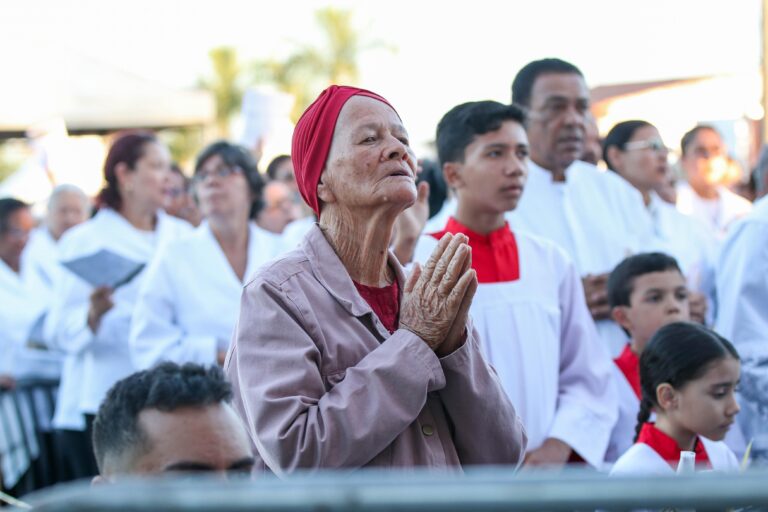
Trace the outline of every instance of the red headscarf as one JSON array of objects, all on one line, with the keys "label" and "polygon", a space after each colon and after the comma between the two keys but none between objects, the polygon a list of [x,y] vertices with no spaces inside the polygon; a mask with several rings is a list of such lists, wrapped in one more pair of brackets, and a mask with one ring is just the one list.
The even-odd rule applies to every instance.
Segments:
[{"label": "red headscarf", "polygon": [[339,113],[349,98],[356,95],[366,96],[381,101],[394,110],[390,103],[385,99],[377,94],[367,90],[353,87],[332,85],[323,91],[315,101],[304,111],[295,128],[293,135],[291,156],[295,175],[299,190],[304,200],[315,212],[319,217],[320,209],[317,194],[317,186],[326,163]]}]

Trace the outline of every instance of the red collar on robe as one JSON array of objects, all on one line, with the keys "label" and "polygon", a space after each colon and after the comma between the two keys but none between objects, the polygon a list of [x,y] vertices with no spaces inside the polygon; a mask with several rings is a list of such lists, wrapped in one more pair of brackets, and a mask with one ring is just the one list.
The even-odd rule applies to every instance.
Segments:
[{"label": "red collar on robe", "polygon": [[633,352],[629,343],[628,342],[622,352],[614,361],[632,388],[639,400],[641,397],[641,393],[639,367],[639,356]]},{"label": "red collar on robe", "polygon": [[367,286],[353,281],[353,283],[363,299],[367,302],[387,330],[391,333],[398,329],[399,317],[399,286],[396,279],[392,284],[381,288]]},{"label": "red collar on robe", "polygon": [[[655,423],[645,422],[642,427],[636,443],[643,443],[649,446],[661,456],[664,460],[668,462],[673,469],[677,468],[680,458],[680,453],[682,450],[674,439],[655,427]],[[694,447],[695,457],[695,462],[697,466],[705,466],[711,469],[711,464],[705,448],[701,441],[697,436]]]},{"label": "red collar on robe", "polygon": [[514,235],[505,221],[504,226],[486,235],[475,233],[451,216],[444,230],[430,235],[438,240],[446,233],[464,233],[469,239],[469,244],[472,249],[472,268],[476,270],[479,283],[490,283],[514,281],[520,279],[520,268],[518,246]]}]

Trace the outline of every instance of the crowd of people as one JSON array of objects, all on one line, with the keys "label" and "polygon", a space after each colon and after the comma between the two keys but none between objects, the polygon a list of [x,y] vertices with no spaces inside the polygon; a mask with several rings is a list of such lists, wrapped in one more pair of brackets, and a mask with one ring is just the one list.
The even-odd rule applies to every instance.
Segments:
[{"label": "crowd of people", "polygon": [[[249,149],[222,140],[201,150],[189,179],[171,160],[168,148],[151,132],[135,131],[116,134],[104,164],[104,188],[94,202],[70,184],[55,188],[39,226],[28,205],[14,198],[0,199],[0,387],[5,398],[28,378],[57,380],[58,391],[50,422],[37,428],[53,443],[53,457],[9,457],[14,433],[0,429],[0,454],[5,488],[20,495],[36,463],[62,481],[89,477],[105,483],[125,475],[180,471],[286,475],[301,469],[382,467],[555,466],[579,464],[615,474],[675,472],[681,451],[690,451],[701,468],[736,472],[746,451],[755,462],[768,458],[764,362],[768,347],[768,199],[768,156],[754,172],[755,203],[732,192],[724,140],[712,125],[693,126],[680,143],[679,177],[670,165],[668,146],[650,120],[626,120],[598,139],[585,78],[576,66],[556,58],[529,62],[514,78],[510,103],[471,101],[451,108],[436,125],[436,160],[417,160],[397,109],[374,91],[331,85],[307,108],[295,127],[291,153],[274,159],[261,174]],[[63,263],[106,253],[146,265],[117,285],[88,282]]]}]

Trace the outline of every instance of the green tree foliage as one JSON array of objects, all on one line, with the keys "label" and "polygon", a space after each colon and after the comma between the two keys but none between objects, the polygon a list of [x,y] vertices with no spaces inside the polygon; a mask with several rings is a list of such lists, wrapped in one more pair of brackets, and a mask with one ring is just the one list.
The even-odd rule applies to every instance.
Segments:
[{"label": "green tree foliage", "polygon": [[214,96],[216,107],[216,123],[219,136],[226,138],[229,134],[229,123],[232,115],[238,111],[241,105],[243,90],[240,80],[241,71],[236,50],[230,47],[218,47],[209,52],[213,73],[210,78],[202,80],[202,86],[209,90]]}]

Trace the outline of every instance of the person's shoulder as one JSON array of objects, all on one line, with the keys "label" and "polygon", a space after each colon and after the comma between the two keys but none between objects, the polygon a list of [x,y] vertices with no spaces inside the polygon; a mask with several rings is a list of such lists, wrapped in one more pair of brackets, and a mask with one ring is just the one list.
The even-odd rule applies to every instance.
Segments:
[{"label": "person's shoulder", "polygon": [[259,267],[253,274],[245,285],[246,289],[258,288],[264,286],[270,286],[280,288],[284,286],[286,282],[294,278],[305,276],[312,273],[311,265],[308,257],[303,248],[300,246],[283,254]]},{"label": "person's shoulder", "polygon": [[619,458],[613,466],[610,472],[611,476],[649,474],[663,474],[672,472],[671,467],[649,446],[643,443],[635,443],[622,455]]},{"label": "person's shoulder", "polygon": [[559,245],[554,241],[529,232],[524,230],[513,230],[514,235],[520,252],[528,252],[536,255],[536,259],[538,263],[546,262],[561,268],[573,265],[573,261],[570,255]]},{"label": "person's shoulder", "polygon": [[735,472],[739,470],[739,462],[735,455],[728,445],[723,441],[713,441],[702,437],[701,439],[711,463],[713,470],[727,472]]}]

